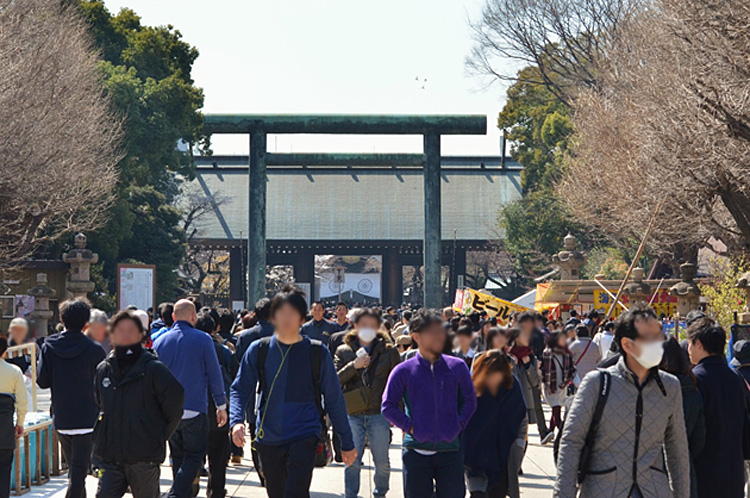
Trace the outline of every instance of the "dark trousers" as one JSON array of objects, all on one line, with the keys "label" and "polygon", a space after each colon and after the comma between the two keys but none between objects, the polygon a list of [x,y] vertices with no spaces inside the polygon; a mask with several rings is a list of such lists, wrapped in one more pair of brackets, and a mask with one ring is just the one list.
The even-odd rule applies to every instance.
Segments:
[{"label": "dark trousers", "polygon": [[158,498],[160,494],[160,464],[155,462],[140,462],[129,464],[110,464],[102,463],[100,467],[99,481],[96,496],[98,498],[121,498],[130,486],[133,498]]},{"label": "dark trousers", "polygon": [[68,488],[66,494],[66,498],[85,498],[86,494],[85,485],[85,480],[89,472],[91,462],[93,447],[93,433],[73,435],[60,434],[58,431],[58,435],[62,451],[68,466]]},{"label": "dark trousers", "polygon": [[282,445],[276,446],[256,444],[265,475],[267,493],[270,498],[308,498],[319,437],[313,436]]},{"label": "dark trousers", "polygon": [[404,449],[402,454],[403,466],[404,494],[405,498],[428,498],[434,495],[437,498],[464,498],[465,492],[463,457],[461,451],[440,452],[430,456],[422,455],[412,450]]},{"label": "dark trousers", "polygon": [[224,498],[226,494],[225,486],[226,484],[226,477],[227,461],[229,457],[230,449],[229,434],[227,430],[209,430],[207,453],[208,461],[208,475],[207,498]]},{"label": "dark trousers", "polygon": [[11,487],[11,471],[14,455],[14,449],[4,449],[0,451],[0,498],[9,498]]},{"label": "dark trousers", "polygon": [[208,442],[208,418],[205,413],[192,418],[182,420],[178,428],[169,440],[170,453],[172,460],[173,483],[168,495],[171,498],[193,498],[193,482],[196,478],[203,464],[206,454]]}]

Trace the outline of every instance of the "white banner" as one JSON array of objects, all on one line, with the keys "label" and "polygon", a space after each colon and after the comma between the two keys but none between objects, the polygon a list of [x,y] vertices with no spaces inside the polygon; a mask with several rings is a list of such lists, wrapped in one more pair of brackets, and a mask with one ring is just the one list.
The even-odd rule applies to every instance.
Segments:
[{"label": "white banner", "polygon": [[[378,273],[369,273],[365,274],[353,273],[346,273],[344,282],[341,286],[341,290],[342,298],[352,299],[359,295],[374,299],[381,299],[381,275]],[[339,284],[335,282],[335,276],[333,272],[328,272],[316,276],[316,285],[318,289],[317,296],[321,299],[333,297],[338,297],[339,291]]]}]

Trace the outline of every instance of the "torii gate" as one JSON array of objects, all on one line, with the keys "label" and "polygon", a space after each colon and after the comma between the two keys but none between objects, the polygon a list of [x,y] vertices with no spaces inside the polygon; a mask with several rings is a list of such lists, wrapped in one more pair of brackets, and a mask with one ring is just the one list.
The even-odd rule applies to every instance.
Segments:
[{"label": "torii gate", "polygon": [[[418,166],[423,168],[424,187],[424,237],[423,241],[424,281],[424,303],[426,307],[436,308],[442,306],[441,274],[441,135],[486,135],[486,116],[480,115],[269,115],[209,114],[204,117],[206,134],[250,134],[248,213],[248,305],[252,304],[265,295],[266,251],[266,194],[268,165],[383,166]],[[279,154],[267,152],[267,134],[352,134],[423,135],[423,154],[307,154],[303,153]]]}]

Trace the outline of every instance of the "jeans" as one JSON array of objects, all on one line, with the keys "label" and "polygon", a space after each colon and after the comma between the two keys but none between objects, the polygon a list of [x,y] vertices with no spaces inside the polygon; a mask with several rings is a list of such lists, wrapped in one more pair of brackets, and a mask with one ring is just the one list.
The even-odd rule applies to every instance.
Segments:
[{"label": "jeans", "polygon": [[11,472],[14,456],[14,450],[10,449],[0,450],[0,498],[8,498],[10,494],[11,484]]},{"label": "jeans", "polygon": [[208,475],[207,498],[224,498],[226,494],[226,489],[225,491],[227,462],[230,452],[229,435],[227,430],[212,430],[209,432],[207,453],[208,459]]},{"label": "jeans", "polygon": [[422,455],[413,450],[404,449],[402,454],[403,464],[404,494],[405,498],[429,498],[433,496],[437,498],[463,498],[465,493],[463,455],[460,451],[440,452],[430,456]]},{"label": "jeans", "polygon": [[169,444],[172,461],[173,483],[168,495],[171,498],[193,498],[192,486],[203,464],[206,454],[208,442],[208,415],[202,414],[195,417],[182,420],[178,428],[169,440]]},{"label": "jeans", "polygon": [[269,498],[309,498],[309,493],[319,436],[311,436],[287,444],[275,446],[255,443],[265,474],[266,489]]},{"label": "jeans", "polygon": [[66,498],[86,498],[85,481],[88,474],[92,456],[93,446],[93,433],[74,435],[58,434],[63,454],[68,465],[68,488],[66,494]]},{"label": "jeans", "polygon": [[376,415],[349,415],[349,422],[353,435],[354,443],[358,456],[353,464],[345,470],[345,498],[356,498],[360,488],[360,472],[364,452],[365,438],[368,437],[375,468],[374,481],[375,487],[373,493],[375,497],[384,497],[389,489],[390,466],[388,453],[390,444],[390,424],[381,413]]},{"label": "jeans", "polygon": [[160,494],[160,462],[141,462],[130,464],[101,464],[99,481],[96,496],[98,498],[121,498],[126,492],[129,486],[132,493],[133,498],[158,498]]}]

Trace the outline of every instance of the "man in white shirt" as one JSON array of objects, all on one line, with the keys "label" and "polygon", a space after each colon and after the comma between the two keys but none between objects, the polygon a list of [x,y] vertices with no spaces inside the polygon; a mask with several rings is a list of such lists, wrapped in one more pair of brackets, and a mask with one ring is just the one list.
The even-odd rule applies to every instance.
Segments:
[{"label": "man in white shirt", "polygon": [[613,331],[614,329],[614,322],[610,321],[605,323],[600,332],[595,335],[593,341],[598,347],[600,354],[601,361],[606,360],[610,355],[610,350],[614,337]]}]

